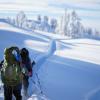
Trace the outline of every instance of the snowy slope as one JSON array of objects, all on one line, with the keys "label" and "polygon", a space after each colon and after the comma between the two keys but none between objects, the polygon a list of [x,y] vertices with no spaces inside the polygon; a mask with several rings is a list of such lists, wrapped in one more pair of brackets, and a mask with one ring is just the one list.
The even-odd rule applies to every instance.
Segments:
[{"label": "snowy slope", "polygon": [[[33,58],[36,62],[36,64],[33,68],[33,73],[34,71],[33,77],[29,79],[30,83],[29,90],[30,98],[29,96],[28,100],[76,100],[100,100],[100,41],[96,40],[86,39],[76,39],[74,40],[63,37],[59,35],[53,35],[46,33],[48,34],[39,31],[35,31],[34,33],[23,30],[16,28],[4,23],[0,23],[0,50],[1,54],[0,56],[0,60],[3,59],[3,49],[12,45],[16,45],[20,47],[20,48],[25,47],[29,49],[31,57],[32,60]],[[1,90],[0,93],[0,100],[3,100],[3,90]],[[36,74],[38,74],[40,85],[38,82],[38,78],[37,80]],[[32,83],[35,81],[36,85]],[[42,94],[39,92],[43,92]]]},{"label": "snowy slope", "polygon": [[[43,83],[44,90],[47,95],[50,96],[51,100],[90,100],[100,100],[100,79],[100,41],[86,39],[83,39],[79,40],[71,40],[57,41],[57,48],[58,48],[53,56],[48,59],[41,68],[42,68],[40,72],[40,76],[42,76],[42,78],[41,79]],[[98,96],[98,98],[96,95],[96,99],[94,98],[95,94],[99,95]],[[43,70],[45,74],[45,75],[42,74]],[[94,99],[90,99],[92,98],[92,95]],[[42,79],[44,77],[46,78]],[[42,67],[45,66],[44,68]],[[51,87],[48,87],[49,86]],[[55,96],[56,95],[58,96]]]}]

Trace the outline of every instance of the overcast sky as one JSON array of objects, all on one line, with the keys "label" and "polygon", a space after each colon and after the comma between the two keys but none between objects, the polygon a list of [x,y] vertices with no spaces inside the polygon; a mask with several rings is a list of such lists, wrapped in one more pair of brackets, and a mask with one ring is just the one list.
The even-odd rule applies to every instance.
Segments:
[{"label": "overcast sky", "polygon": [[[96,28],[100,31],[100,4],[100,0],[0,0],[0,15],[1,17],[9,15],[8,16],[12,15],[10,16],[12,16],[18,11],[27,11],[27,14],[28,14],[30,18],[31,17],[40,13],[42,15],[55,16],[57,17],[64,14],[64,10],[66,7],[69,11],[72,10],[76,10],[76,11],[81,18],[84,25]],[[28,13],[29,12],[29,15]]]}]

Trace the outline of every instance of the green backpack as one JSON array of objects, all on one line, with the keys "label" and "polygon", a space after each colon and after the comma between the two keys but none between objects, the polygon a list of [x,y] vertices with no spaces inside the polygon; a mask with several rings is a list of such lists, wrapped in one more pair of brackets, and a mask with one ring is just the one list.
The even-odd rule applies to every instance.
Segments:
[{"label": "green backpack", "polygon": [[6,49],[4,52],[4,60],[1,71],[1,78],[3,83],[9,86],[15,86],[19,84],[20,82],[21,84],[22,79],[22,75],[20,63],[17,61],[12,53],[12,50],[16,48],[11,49],[13,48],[8,48],[10,49]]}]

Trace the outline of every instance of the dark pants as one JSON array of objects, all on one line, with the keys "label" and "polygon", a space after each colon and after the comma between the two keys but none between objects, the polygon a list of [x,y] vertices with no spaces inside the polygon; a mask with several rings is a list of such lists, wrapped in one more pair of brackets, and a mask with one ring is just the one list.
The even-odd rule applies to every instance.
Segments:
[{"label": "dark pants", "polygon": [[22,100],[21,91],[22,85],[20,84],[16,86],[11,87],[13,86],[10,86],[4,85],[4,100],[12,100],[12,95],[14,95],[16,99],[17,100]]},{"label": "dark pants", "polygon": [[28,81],[29,77],[24,75],[23,79],[23,83],[24,95],[27,95],[28,85],[29,87],[29,82]]}]

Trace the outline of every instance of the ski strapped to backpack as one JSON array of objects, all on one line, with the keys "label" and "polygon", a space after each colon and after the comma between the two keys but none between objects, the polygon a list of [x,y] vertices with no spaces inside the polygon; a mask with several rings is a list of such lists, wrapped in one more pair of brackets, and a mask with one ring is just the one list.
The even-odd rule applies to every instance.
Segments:
[{"label": "ski strapped to backpack", "polygon": [[4,51],[4,61],[2,65],[1,73],[1,77],[2,81],[5,85],[11,86],[15,86],[21,83],[22,79],[22,75],[20,62],[16,59],[15,55],[12,53],[14,49],[17,53],[18,55],[19,53],[19,51],[17,47],[9,47],[11,48],[6,48]]}]

